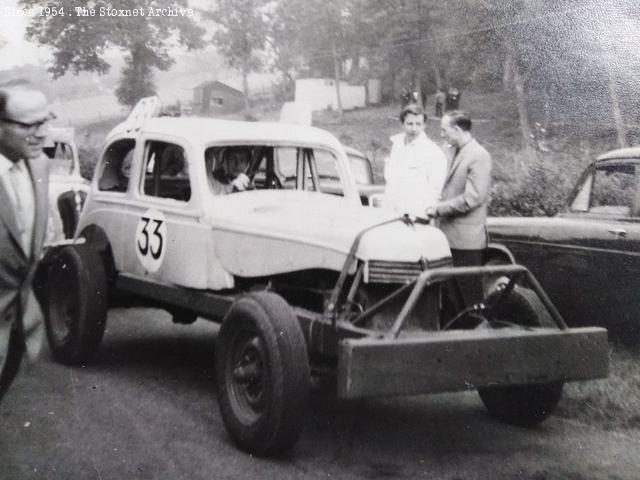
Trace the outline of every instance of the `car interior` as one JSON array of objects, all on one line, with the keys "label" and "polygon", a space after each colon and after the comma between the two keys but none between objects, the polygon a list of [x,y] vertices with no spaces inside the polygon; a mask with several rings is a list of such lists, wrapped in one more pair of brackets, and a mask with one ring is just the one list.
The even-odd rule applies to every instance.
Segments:
[{"label": "car interior", "polygon": [[[337,169],[337,161],[333,154],[327,151],[308,148],[290,146],[246,145],[242,146],[250,151],[251,161],[246,173],[251,181],[252,189],[300,189],[342,195],[342,188],[340,182],[340,176]],[[208,148],[205,152],[206,169],[211,181],[213,174],[220,166],[226,150],[233,146],[217,146]],[[235,144],[233,148],[239,147]]]}]

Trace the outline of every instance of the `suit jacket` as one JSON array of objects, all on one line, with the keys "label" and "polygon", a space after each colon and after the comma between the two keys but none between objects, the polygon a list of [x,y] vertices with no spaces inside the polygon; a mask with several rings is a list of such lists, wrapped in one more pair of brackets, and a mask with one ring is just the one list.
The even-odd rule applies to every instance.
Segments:
[{"label": "suit jacket", "polygon": [[18,225],[10,198],[4,187],[4,183],[0,181],[0,329],[18,328],[22,333],[28,355],[31,360],[36,358],[41,348],[44,336],[42,312],[31,287],[32,282],[43,247],[48,216],[48,165],[45,157],[26,162],[34,187],[35,212],[32,245],[31,252],[25,252],[21,244]]},{"label": "suit jacket", "polygon": [[490,198],[491,172],[492,161],[490,154],[473,138],[466,144],[461,149],[451,162],[442,192],[441,201],[436,208],[438,219],[438,224],[448,238],[451,249],[476,250],[486,248],[487,244],[486,219],[488,205]]}]

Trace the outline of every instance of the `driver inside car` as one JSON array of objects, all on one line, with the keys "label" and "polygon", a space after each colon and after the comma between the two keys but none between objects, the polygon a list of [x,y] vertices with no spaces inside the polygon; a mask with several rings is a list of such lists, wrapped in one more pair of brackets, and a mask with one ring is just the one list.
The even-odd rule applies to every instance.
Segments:
[{"label": "driver inside car", "polygon": [[251,180],[247,174],[251,161],[251,153],[249,149],[245,147],[230,147],[224,150],[221,160],[212,173],[212,190],[215,195],[224,195],[230,193],[244,191],[251,188]]}]

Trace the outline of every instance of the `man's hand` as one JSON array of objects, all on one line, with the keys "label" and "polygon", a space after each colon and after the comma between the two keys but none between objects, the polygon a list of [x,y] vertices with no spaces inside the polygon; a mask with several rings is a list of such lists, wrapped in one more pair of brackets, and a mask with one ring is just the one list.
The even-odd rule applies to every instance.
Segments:
[{"label": "man's hand", "polygon": [[425,217],[428,219],[432,219],[437,217],[437,209],[434,207],[427,207],[425,210]]},{"label": "man's hand", "polygon": [[242,173],[240,173],[230,184],[233,186],[234,190],[239,191],[243,191],[247,190],[251,182],[249,178],[246,174]]}]

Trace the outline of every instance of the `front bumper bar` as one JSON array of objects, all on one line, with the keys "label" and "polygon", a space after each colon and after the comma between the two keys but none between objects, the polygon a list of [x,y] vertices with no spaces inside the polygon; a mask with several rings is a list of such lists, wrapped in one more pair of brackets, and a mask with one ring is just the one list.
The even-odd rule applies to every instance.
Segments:
[{"label": "front bumper bar", "polygon": [[406,395],[475,389],[479,387],[536,384],[549,382],[593,379],[607,376],[609,360],[606,328],[588,327],[562,330],[539,328],[534,329],[506,328],[403,333],[397,338],[373,338],[345,339],[340,342],[338,360],[338,396],[345,398]]}]

